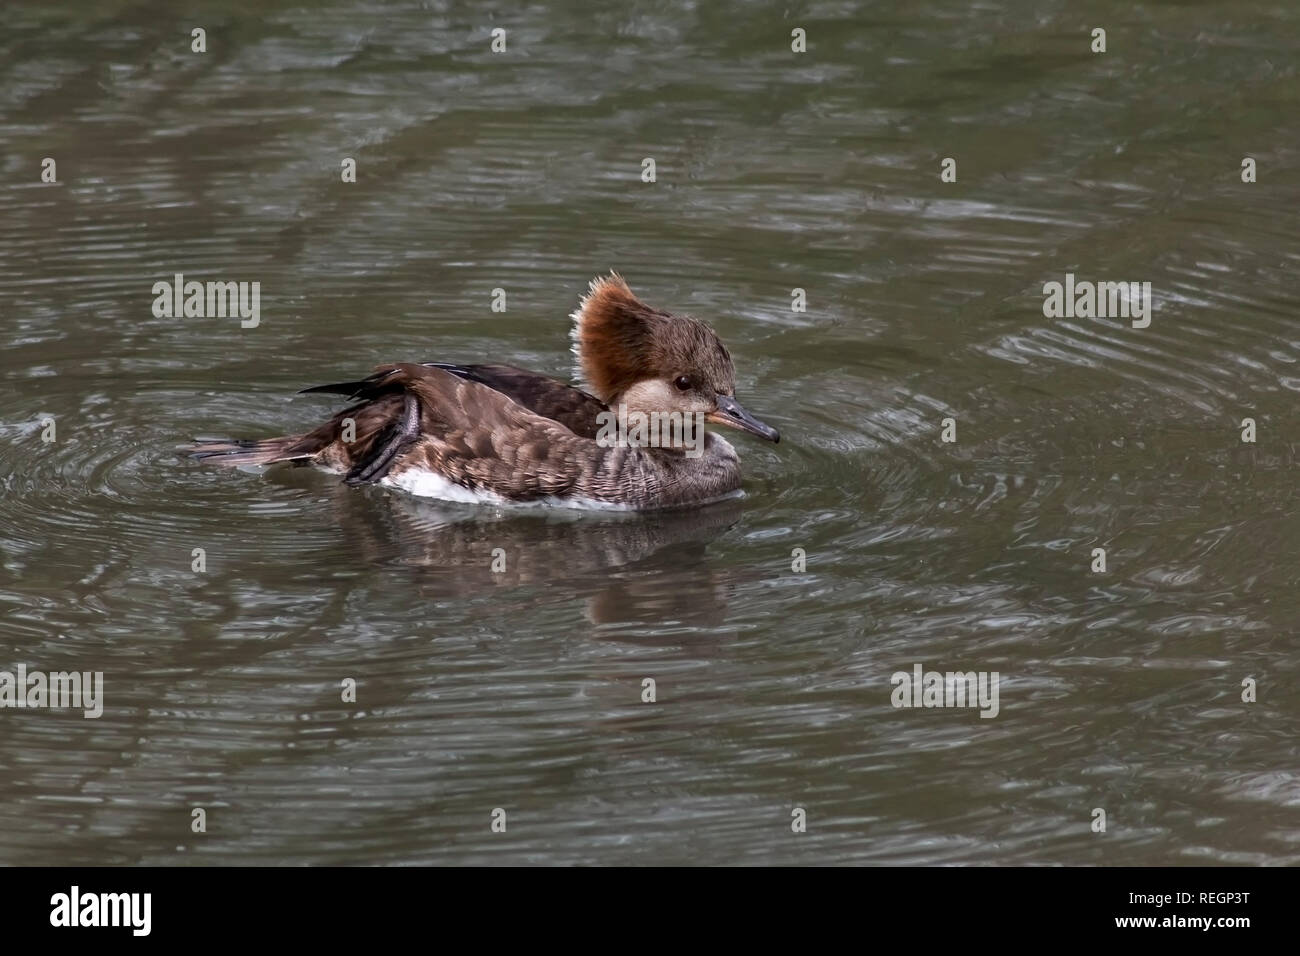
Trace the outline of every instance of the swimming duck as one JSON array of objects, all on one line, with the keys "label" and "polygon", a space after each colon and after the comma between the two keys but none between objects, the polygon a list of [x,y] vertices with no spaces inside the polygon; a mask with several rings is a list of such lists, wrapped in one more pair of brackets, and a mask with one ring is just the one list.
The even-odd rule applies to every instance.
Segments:
[{"label": "swimming duck", "polygon": [[397,363],[378,366],[367,379],[305,388],[304,393],[342,394],[355,402],[308,433],[251,441],[200,441],[186,449],[193,458],[223,465],[313,464],[342,476],[347,484],[377,484],[442,499],[502,504],[511,502],[643,510],[699,504],[737,492],[741,479],[739,459],[732,445],[715,433],[691,428],[706,421],[732,427],[776,443],[780,434],[750,414],[734,397],[734,369],[730,355],[714,331],[700,320],[651,308],[638,299],[619,275],[595,279],[571,317],[573,348],[583,389],[513,366]]}]

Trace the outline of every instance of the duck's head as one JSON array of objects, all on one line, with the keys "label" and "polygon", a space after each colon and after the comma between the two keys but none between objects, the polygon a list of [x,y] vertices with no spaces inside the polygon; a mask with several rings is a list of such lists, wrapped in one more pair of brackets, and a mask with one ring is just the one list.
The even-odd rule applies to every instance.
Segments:
[{"label": "duck's head", "polygon": [[697,319],[656,310],[641,302],[617,273],[593,280],[573,316],[572,337],[581,375],[588,390],[613,408],[625,404],[630,411],[702,414],[707,421],[737,428],[773,442],[779,441],[779,432],[751,415],[734,397],[735,372],[731,357],[714,331]]}]

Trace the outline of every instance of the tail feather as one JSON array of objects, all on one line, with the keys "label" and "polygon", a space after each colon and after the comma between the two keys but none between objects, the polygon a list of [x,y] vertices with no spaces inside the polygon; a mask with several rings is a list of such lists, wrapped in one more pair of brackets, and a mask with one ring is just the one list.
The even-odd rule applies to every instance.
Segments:
[{"label": "tail feather", "polygon": [[300,389],[299,394],[323,393],[344,395],[352,398],[373,399],[387,392],[400,391],[400,386],[393,386],[385,381],[397,370],[390,366],[386,366],[362,380],[349,382],[333,383]]},{"label": "tail feather", "polygon": [[264,465],[281,462],[314,462],[345,474],[349,483],[374,482],[383,477],[396,459],[419,435],[420,407],[417,397],[406,391],[401,381],[389,385],[384,382],[401,369],[390,365],[361,381],[318,386],[303,391],[349,395],[358,400],[315,429],[306,433],[258,440],[200,439],[177,450],[192,459],[225,466]]},{"label": "tail feather", "polygon": [[196,440],[192,445],[184,446],[179,450],[193,459],[227,466],[260,465],[286,461],[300,461],[310,459],[320,449],[311,447],[313,443],[305,441],[309,436],[293,435],[260,440]]}]

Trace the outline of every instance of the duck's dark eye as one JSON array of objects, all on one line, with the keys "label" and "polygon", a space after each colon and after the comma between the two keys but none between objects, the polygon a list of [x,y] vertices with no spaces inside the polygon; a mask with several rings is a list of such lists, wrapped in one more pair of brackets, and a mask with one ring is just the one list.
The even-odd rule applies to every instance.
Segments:
[{"label": "duck's dark eye", "polygon": [[687,375],[682,375],[677,378],[674,383],[677,389],[681,391],[686,391],[691,389],[692,385],[691,379]]}]

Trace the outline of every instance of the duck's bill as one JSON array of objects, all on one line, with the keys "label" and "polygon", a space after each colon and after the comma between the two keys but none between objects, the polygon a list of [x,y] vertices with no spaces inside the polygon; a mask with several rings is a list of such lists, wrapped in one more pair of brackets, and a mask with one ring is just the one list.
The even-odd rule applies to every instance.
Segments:
[{"label": "duck's bill", "polygon": [[779,441],[780,436],[777,430],[757,419],[733,398],[726,396],[719,396],[717,402],[717,410],[707,415],[707,420],[719,424],[734,427],[775,443]]}]

